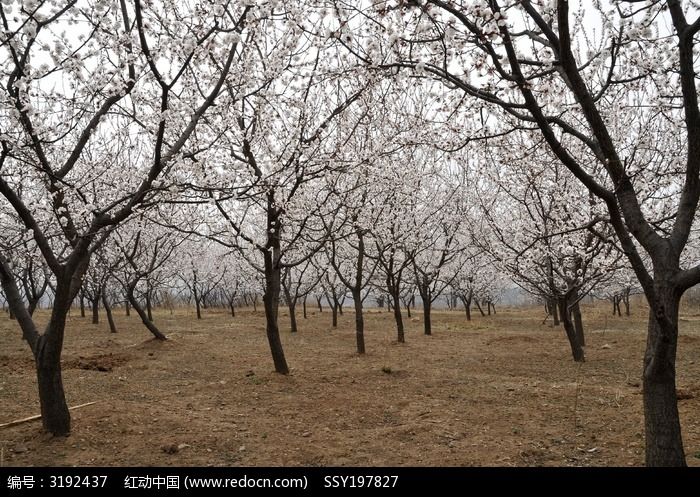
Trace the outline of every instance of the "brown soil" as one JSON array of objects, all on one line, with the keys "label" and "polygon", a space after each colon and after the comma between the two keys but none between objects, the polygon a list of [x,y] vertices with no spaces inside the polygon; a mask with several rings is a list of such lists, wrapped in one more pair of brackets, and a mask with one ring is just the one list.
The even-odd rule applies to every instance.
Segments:
[{"label": "brown soil", "polygon": [[[206,310],[201,321],[190,310],[158,311],[156,322],[171,338],[166,342],[152,341],[136,316],[128,318],[117,310],[118,334],[109,334],[106,324],[94,325],[74,315],[69,322],[64,355],[64,380],[69,404],[99,403],[73,411],[73,435],[56,439],[42,433],[39,421],[0,430],[0,465],[312,465],[551,466],[642,465],[644,460],[640,376],[645,337],[645,313],[639,304],[632,318],[612,318],[604,307],[586,307],[587,363],[574,364],[563,331],[542,323],[542,310],[504,309],[495,316],[466,321],[462,313],[441,311],[434,314],[434,336],[423,336],[421,318],[407,319],[407,344],[396,344],[392,315],[375,309],[367,312],[367,356],[355,355],[352,311],[340,317],[340,329],[331,329],[328,310],[299,319],[300,333],[289,334],[286,314],[282,314],[283,340],[292,373],[288,377],[273,373],[261,313],[242,309],[234,319],[221,310]],[[39,413],[33,362],[15,324],[4,316],[0,317],[0,424]],[[687,312],[682,322],[677,369],[681,416],[688,464],[700,466],[700,321]]]}]

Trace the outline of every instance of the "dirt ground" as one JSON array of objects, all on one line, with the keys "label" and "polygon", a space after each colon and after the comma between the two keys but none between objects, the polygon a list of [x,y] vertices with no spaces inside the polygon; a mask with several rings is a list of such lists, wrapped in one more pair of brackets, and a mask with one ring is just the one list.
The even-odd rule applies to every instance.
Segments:
[{"label": "dirt ground", "polygon": [[[636,304],[632,318],[610,317],[608,306],[586,306],[583,312],[587,331],[586,364],[574,364],[563,331],[542,323],[542,309],[499,309],[497,316],[475,318],[469,323],[461,312],[434,312],[434,336],[423,336],[420,312],[407,321],[407,344],[397,345],[392,315],[375,309],[366,313],[367,355],[355,355],[352,310],[340,318],[339,329],[331,329],[328,309],[299,319],[299,332],[293,336],[288,330],[287,314],[281,314],[284,346],[292,372],[290,376],[275,375],[266,341],[263,313],[241,309],[233,319],[222,310],[207,310],[199,321],[192,310],[156,311],[156,322],[169,336],[168,342],[153,342],[135,315],[126,318],[122,309],[114,312],[120,332],[110,335],[106,324],[94,325],[75,314],[70,318],[64,352],[64,379],[69,405],[98,402],[73,412],[73,435],[56,439],[42,433],[39,420],[0,430],[0,465],[255,466],[301,465],[305,466],[386,465],[435,466],[637,466],[643,464],[643,426],[640,375],[645,336],[645,310]],[[0,314],[0,424],[39,413],[33,362],[14,322]],[[700,464],[700,315],[697,308],[683,312],[677,368],[681,416],[688,464]]]}]

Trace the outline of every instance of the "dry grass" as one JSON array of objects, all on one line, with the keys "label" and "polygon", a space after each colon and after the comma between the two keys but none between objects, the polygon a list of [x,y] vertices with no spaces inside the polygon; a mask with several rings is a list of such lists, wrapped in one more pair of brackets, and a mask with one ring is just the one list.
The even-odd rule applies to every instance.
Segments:
[{"label": "dry grass", "polygon": [[[367,314],[367,356],[354,354],[353,318],[347,310],[337,330],[330,329],[330,312],[316,313],[300,321],[300,332],[293,336],[287,330],[287,316],[282,314],[283,340],[292,372],[287,378],[273,373],[261,314],[244,309],[234,320],[222,311],[206,311],[203,320],[195,320],[193,310],[157,311],[156,320],[171,338],[165,343],[154,342],[135,316],[127,318],[117,310],[118,335],[108,334],[106,323],[96,326],[74,315],[70,320],[64,355],[64,377],[69,405],[100,401],[73,413],[73,434],[67,438],[48,438],[36,421],[0,431],[0,465],[455,465],[579,465],[643,465],[643,426],[639,380],[645,336],[645,311],[638,304],[631,319],[607,316],[608,307],[586,307],[587,363],[574,364],[562,330],[543,325],[541,309],[504,309],[495,316],[466,321],[461,312],[435,312],[433,337],[423,336],[420,313],[407,323],[407,344],[397,345],[391,315],[374,309]],[[0,316],[0,423],[39,412],[32,359],[13,322]],[[700,364],[700,319],[696,310],[683,315],[678,362],[678,378],[683,429],[689,464],[700,465]]]}]

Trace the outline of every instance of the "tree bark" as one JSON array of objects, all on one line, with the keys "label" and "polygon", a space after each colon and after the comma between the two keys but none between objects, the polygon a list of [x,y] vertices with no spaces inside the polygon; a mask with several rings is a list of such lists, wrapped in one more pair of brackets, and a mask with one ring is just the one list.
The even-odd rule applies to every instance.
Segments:
[{"label": "tree bark", "polygon": [[103,291],[102,296],[102,302],[106,313],[109,326],[111,333],[117,333],[117,329],[113,318],[113,314],[107,297]]},{"label": "tree bark", "polygon": [[143,308],[138,302],[135,297],[133,291],[134,293],[135,284],[131,287],[127,290],[127,296],[133,308],[137,313],[141,319],[145,327],[153,334],[156,339],[161,340],[167,340],[167,337],[162,333],[148,316],[147,312]]},{"label": "tree bark", "polygon": [[670,289],[655,285],[658,303],[651,305],[648,327],[648,333],[643,372],[643,396],[645,417],[646,461],[647,466],[686,466],[677,402],[675,365],[678,330],[678,314],[681,294]]},{"label": "tree bark", "polygon": [[231,315],[234,319],[236,315],[235,312],[235,308],[234,301],[232,298],[229,302],[229,303],[231,314]]},{"label": "tree bark", "polygon": [[399,294],[398,289],[392,294],[393,301],[393,305],[394,317],[396,322],[397,332],[397,339],[398,343],[405,343],[404,327],[401,313],[400,298]]},{"label": "tree bark", "polygon": [[100,299],[99,295],[97,295],[91,300],[92,314],[92,324],[99,324],[99,307]]},{"label": "tree bark", "polygon": [[278,322],[279,301],[281,286],[281,268],[280,264],[281,250],[281,221],[279,217],[280,213],[276,205],[274,188],[267,193],[267,248],[263,253],[265,277],[265,293],[263,297],[266,320],[266,332],[276,372],[285,375],[290,374],[280,337]]},{"label": "tree bark", "polygon": [[[38,340],[35,357],[42,423],[45,430],[55,436],[65,436],[69,435],[71,427],[70,415],[66,401],[62,380],[61,361],[62,338],[65,325],[65,321],[56,320],[52,319],[45,332]],[[59,339],[54,335],[61,335]]]},{"label": "tree bark", "polygon": [[358,288],[353,288],[352,295],[354,303],[355,313],[356,343],[358,354],[364,354],[365,352],[364,330],[363,305],[361,295],[361,290]]},{"label": "tree bark", "polygon": [[338,306],[335,302],[333,305],[330,305],[332,312],[332,326],[333,328],[337,328],[338,324]]},{"label": "tree bark", "polygon": [[288,307],[290,318],[290,322],[291,332],[295,334],[298,330],[297,325],[296,315],[295,313],[296,303],[295,299],[293,299],[288,302]]},{"label": "tree bark", "polygon": [[147,288],[145,293],[145,297],[147,316],[149,320],[149,321],[153,322],[152,308],[151,299],[151,292],[150,285],[147,285]]},{"label": "tree bark", "polygon": [[465,310],[466,316],[468,321],[471,321],[471,309],[472,293],[470,292],[468,297],[461,297]]},{"label": "tree bark", "polygon": [[560,322],[558,310],[558,306],[556,298],[551,298],[549,306],[550,306],[553,322],[553,326],[559,326]]},{"label": "tree bark", "polygon": [[574,361],[579,362],[585,362],[585,356],[584,351],[579,341],[574,325],[571,320],[571,314],[568,308],[568,299],[565,295],[559,298],[559,307],[560,317],[564,327],[571,349]]},{"label": "tree bark", "polygon": [[128,318],[131,314],[131,309],[130,302],[127,300],[125,303],[125,313]]},{"label": "tree bark", "polygon": [[303,298],[302,302],[303,312],[303,318],[306,319],[307,319],[307,298],[306,294]]},{"label": "tree bark", "polygon": [[80,305],[80,314],[83,319],[86,316],[85,309],[85,303],[84,292],[82,291],[81,290],[79,299]]},{"label": "tree bark", "polygon": [[574,326],[577,337],[578,342],[581,346],[585,346],[585,337],[584,330],[579,302],[577,302],[573,305],[572,312],[574,322]]},{"label": "tree bark", "polygon": [[480,312],[481,316],[484,317],[486,316],[479,302],[479,298],[475,299],[474,298],[474,302]]}]

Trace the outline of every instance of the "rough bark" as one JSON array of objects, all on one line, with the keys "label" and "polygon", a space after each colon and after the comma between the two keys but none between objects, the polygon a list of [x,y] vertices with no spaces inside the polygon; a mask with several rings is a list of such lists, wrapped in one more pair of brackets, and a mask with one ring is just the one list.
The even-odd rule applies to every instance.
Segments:
[{"label": "rough bark", "polygon": [[649,313],[647,345],[644,359],[643,382],[643,397],[645,417],[646,447],[646,461],[649,466],[686,466],[677,402],[675,365],[678,331],[678,315],[680,295],[672,289],[657,286],[656,296],[659,302]]}]

